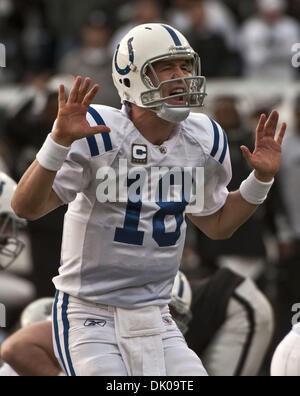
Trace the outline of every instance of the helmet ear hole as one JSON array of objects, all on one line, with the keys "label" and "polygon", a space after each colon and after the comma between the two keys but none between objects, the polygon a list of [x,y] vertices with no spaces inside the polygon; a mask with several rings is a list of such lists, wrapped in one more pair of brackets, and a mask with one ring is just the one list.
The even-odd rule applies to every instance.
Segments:
[{"label": "helmet ear hole", "polygon": [[126,78],[123,80],[125,86],[129,88],[131,87],[131,84],[130,79]]}]

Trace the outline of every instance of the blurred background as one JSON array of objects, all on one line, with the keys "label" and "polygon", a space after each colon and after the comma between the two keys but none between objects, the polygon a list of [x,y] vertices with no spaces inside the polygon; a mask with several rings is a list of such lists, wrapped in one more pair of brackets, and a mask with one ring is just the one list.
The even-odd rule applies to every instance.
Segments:
[{"label": "blurred background", "polygon": [[[75,75],[90,76],[94,83],[100,83],[100,91],[96,99],[97,103],[120,108],[120,101],[111,79],[111,63],[112,55],[120,39],[130,28],[141,23],[165,22],[180,30],[188,39],[201,58],[202,72],[208,79],[207,89],[208,95],[203,111],[220,123],[227,133],[232,157],[233,177],[229,189],[237,189],[250,172],[239,148],[242,143],[253,147],[255,126],[261,113],[269,114],[272,109],[278,109],[282,120],[289,122],[284,148],[283,164],[270,197],[250,221],[229,241],[213,242],[189,225],[182,267],[193,287],[220,268],[225,266],[253,279],[269,299],[275,312],[275,333],[270,353],[291,327],[293,305],[300,302],[300,43],[300,0],[86,0],[82,1],[60,0],[0,0],[0,42],[6,46],[6,68],[0,68],[0,169],[18,181],[35,156],[52,127],[57,111],[57,89],[61,82],[70,88]],[[6,335],[13,330],[20,312],[28,302],[36,298],[55,295],[51,279],[56,275],[59,265],[63,218],[66,208],[63,207],[42,219],[29,224],[23,237],[28,247],[7,273],[0,273],[0,281],[6,277],[19,283],[11,283],[20,291],[24,286],[24,296],[19,298],[13,285],[5,302],[8,312]]]}]

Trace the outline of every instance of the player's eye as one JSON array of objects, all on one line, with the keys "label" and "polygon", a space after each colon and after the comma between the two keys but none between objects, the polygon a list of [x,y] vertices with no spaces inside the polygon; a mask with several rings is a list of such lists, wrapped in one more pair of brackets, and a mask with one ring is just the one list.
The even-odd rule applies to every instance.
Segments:
[{"label": "player's eye", "polygon": [[183,65],[182,68],[182,70],[188,73],[191,73],[192,71],[192,65]]},{"label": "player's eye", "polygon": [[171,70],[171,66],[169,65],[164,66],[161,70],[162,71],[167,71]]}]

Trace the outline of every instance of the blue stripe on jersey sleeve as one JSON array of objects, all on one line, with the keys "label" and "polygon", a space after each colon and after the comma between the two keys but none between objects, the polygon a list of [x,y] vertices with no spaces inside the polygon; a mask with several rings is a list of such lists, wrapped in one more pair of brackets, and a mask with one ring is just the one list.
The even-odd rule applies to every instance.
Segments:
[{"label": "blue stripe on jersey sleeve", "polygon": [[[87,138],[91,153],[92,156],[96,156],[100,154],[99,150],[95,136],[90,136],[92,137]],[[97,124],[98,125],[106,125],[104,121],[100,115],[94,108],[90,106],[88,110],[89,113],[93,118]],[[110,151],[113,149],[109,133],[106,132],[101,134],[103,140],[105,151]]]},{"label": "blue stripe on jersey sleeve", "polygon": [[226,134],[224,130],[223,129],[224,142],[224,146],[221,156],[219,160],[220,163],[223,164],[227,151],[228,147],[228,142]]},{"label": "blue stripe on jersey sleeve", "polygon": [[222,165],[225,159],[228,147],[228,142],[226,134],[224,130],[222,130],[223,134],[223,137],[224,145],[219,159],[215,158],[220,148],[220,138],[221,136],[219,128],[217,124],[214,120],[210,119],[211,122],[213,126],[214,134],[214,142],[212,150],[210,154],[213,157],[221,163]]},{"label": "blue stripe on jersey sleeve", "polygon": [[217,125],[214,120],[211,119],[211,122],[213,126],[214,132],[214,143],[213,148],[210,154],[213,158],[216,155],[219,149],[220,137],[219,130]]},{"label": "blue stripe on jersey sleeve", "polygon": [[94,156],[100,155],[99,150],[95,136],[91,136],[87,138],[87,140],[90,150],[92,158]]}]

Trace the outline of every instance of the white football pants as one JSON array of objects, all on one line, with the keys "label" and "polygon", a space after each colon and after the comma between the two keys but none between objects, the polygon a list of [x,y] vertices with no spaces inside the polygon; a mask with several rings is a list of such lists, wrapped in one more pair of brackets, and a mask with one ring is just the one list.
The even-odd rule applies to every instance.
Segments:
[{"label": "white football pants", "polygon": [[[164,373],[160,372],[160,375],[175,376],[208,376],[198,356],[188,348],[184,338],[170,315],[167,307],[160,314],[164,328],[164,332],[159,335],[161,346],[163,362],[157,360],[158,355],[154,355],[151,365],[152,350],[156,348],[157,335],[131,338],[130,349],[134,348],[136,343],[136,348],[130,358],[132,362],[124,360],[121,354],[115,328],[115,312],[116,308],[102,305],[89,303],[70,296],[62,292],[57,292],[53,308],[53,340],[55,354],[66,374],[70,376],[128,376],[128,364],[133,368],[130,375],[157,375],[158,366],[162,365],[165,369]],[[141,368],[135,363],[139,361],[145,363],[145,370],[140,372]]]}]

